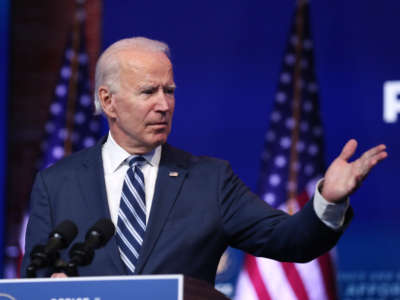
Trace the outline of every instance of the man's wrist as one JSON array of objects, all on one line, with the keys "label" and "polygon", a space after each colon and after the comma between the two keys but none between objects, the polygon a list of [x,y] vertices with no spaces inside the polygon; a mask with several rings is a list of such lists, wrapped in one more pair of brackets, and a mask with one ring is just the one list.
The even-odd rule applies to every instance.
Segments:
[{"label": "man's wrist", "polygon": [[349,206],[349,199],[347,198],[343,199],[343,201],[335,202],[331,202],[327,200],[323,197],[321,192],[323,185],[324,179],[320,179],[317,183],[315,190],[314,199],[313,206],[314,204],[314,209],[317,215],[324,224],[331,228],[335,230],[339,230],[343,226],[346,212]]}]

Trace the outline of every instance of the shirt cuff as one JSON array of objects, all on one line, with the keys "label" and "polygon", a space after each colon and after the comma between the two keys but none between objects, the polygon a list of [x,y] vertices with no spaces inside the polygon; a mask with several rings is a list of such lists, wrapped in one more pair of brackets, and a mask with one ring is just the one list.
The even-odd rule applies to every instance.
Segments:
[{"label": "shirt cuff", "polygon": [[343,226],[346,212],[349,206],[349,198],[342,202],[336,203],[329,202],[325,199],[323,197],[320,192],[320,187],[322,187],[323,182],[323,178],[317,182],[314,195],[314,199],[313,203],[314,209],[317,215],[324,224],[331,228],[335,230],[339,230]]}]

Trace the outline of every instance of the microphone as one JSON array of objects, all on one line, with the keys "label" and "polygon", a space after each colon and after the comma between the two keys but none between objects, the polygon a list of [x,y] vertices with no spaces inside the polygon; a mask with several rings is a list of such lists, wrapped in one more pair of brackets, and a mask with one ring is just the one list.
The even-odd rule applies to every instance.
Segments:
[{"label": "microphone", "polygon": [[92,261],[94,257],[94,250],[99,248],[104,247],[114,234],[115,230],[115,227],[113,223],[110,219],[100,219],[90,228],[86,234],[84,243],[77,243],[73,245],[69,253],[70,260],[65,267],[63,271],[69,276],[78,276],[77,266],[84,266],[89,265]]},{"label": "microphone", "polygon": [[42,268],[46,267],[52,264],[59,256],[58,250],[62,249],[67,248],[72,241],[76,236],[78,232],[77,226],[70,220],[66,220],[61,223],[49,234],[49,238],[46,245],[36,245],[33,249],[30,254],[31,262],[26,269],[27,277],[36,277],[36,270]]}]

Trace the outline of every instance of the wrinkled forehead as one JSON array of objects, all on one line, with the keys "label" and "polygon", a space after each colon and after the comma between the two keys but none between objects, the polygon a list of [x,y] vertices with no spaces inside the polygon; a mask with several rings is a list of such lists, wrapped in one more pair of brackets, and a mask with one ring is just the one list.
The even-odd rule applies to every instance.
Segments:
[{"label": "wrinkled forehead", "polygon": [[123,71],[135,71],[139,70],[143,71],[152,72],[156,71],[161,72],[172,72],[173,69],[172,64],[167,55],[162,52],[146,51],[136,50],[122,50],[117,54],[120,66]]},{"label": "wrinkled forehead", "polygon": [[144,86],[155,85],[170,86],[175,85],[173,77],[173,67],[168,57],[163,52],[126,51],[122,51],[118,54],[120,69],[120,77],[121,85],[126,88],[131,88],[135,87],[139,88]]}]

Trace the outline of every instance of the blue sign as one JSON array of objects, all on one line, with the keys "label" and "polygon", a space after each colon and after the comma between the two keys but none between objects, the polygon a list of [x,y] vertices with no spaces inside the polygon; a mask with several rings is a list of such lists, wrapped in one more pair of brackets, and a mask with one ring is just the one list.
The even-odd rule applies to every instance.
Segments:
[{"label": "blue sign", "polygon": [[136,299],[157,300],[161,299],[166,300],[183,300],[183,275],[155,275],[153,276],[131,276],[97,277],[62,278],[44,279],[28,279],[6,280],[0,280],[0,300],[67,300],[129,300]]}]

